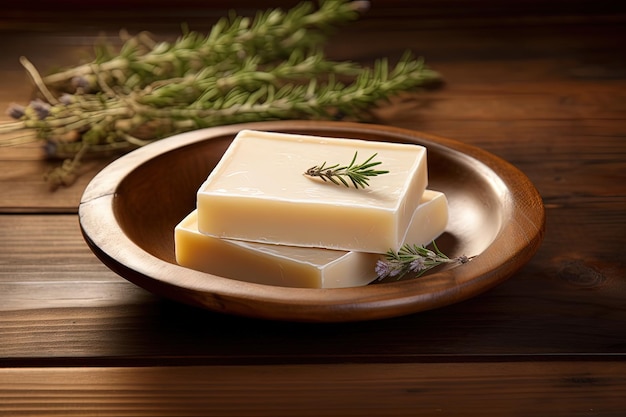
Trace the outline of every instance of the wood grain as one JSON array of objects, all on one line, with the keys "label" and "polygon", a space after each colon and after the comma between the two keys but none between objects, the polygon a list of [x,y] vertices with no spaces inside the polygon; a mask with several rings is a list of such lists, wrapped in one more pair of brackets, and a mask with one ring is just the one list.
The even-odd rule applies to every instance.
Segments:
[{"label": "wood grain", "polygon": [[402,416],[406,415],[435,416],[446,415],[519,416],[536,415],[572,417],[577,416],[621,416],[626,395],[626,364],[598,362],[538,362],[504,363],[495,362],[471,364],[438,363],[430,364],[385,364],[321,366],[317,365],[184,367],[52,369],[41,368],[21,369],[0,369],[0,415],[39,416],[57,415],[72,416],[94,415],[105,416],[127,415],[138,416],[302,416],[337,415],[348,416]]}]

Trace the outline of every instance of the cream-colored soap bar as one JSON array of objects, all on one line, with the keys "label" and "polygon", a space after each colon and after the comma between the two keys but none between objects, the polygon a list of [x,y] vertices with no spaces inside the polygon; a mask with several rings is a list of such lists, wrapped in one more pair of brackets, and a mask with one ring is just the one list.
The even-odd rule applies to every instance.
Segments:
[{"label": "cream-colored soap bar", "polygon": [[[201,232],[217,237],[266,243],[383,253],[390,249],[399,249],[404,239],[408,225],[427,185],[426,148],[416,145],[285,134],[244,130],[239,133],[197,193],[198,223]],[[364,189],[347,188],[302,175],[309,168],[323,163],[348,165],[357,151],[357,164],[377,153],[375,160],[383,163],[376,168],[390,173],[370,178],[370,186]]]},{"label": "cream-colored soap bar", "polygon": [[[376,279],[375,264],[382,255],[362,252],[331,250],[256,243],[216,238],[200,233],[197,227],[197,209],[184,218],[175,229],[175,242],[176,260],[181,266],[233,279],[277,286],[313,288],[333,288],[350,287],[366,285]],[[448,219],[447,199],[443,193],[425,190],[422,202],[415,211],[407,236],[407,243],[426,244],[438,237],[445,229]]]}]

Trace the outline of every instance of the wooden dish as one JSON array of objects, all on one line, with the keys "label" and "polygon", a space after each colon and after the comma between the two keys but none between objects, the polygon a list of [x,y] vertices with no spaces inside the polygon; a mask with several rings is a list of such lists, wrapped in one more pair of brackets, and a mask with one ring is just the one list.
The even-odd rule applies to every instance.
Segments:
[{"label": "wooden dish", "polygon": [[[285,121],[226,126],[189,132],[156,142],[121,157],[101,171],[86,188],[79,206],[80,225],[86,241],[95,254],[111,269],[131,282],[159,295],[219,312],[268,319],[320,322],[336,322],[378,319],[409,314],[448,305],[480,294],[507,279],[533,256],[542,241],[545,221],[541,197],[526,176],[510,164],[483,150],[455,141],[393,127],[343,122],[327,122]],[[444,235],[437,240],[438,246],[449,256],[476,256],[470,263],[450,268],[436,270],[419,278],[340,289],[309,289],[268,286],[229,279],[184,268],[176,264],[173,235],[174,226],[195,207],[196,191],[219,160],[237,132],[244,128],[282,132],[420,144],[428,148],[429,188],[445,192],[449,200],[450,222]]]}]

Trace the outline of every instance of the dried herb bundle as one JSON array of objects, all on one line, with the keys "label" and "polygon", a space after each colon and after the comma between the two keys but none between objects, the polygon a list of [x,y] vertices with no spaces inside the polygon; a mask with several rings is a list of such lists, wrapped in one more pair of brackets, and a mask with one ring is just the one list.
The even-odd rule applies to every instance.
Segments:
[{"label": "dried herb bundle", "polygon": [[177,133],[212,126],[254,121],[288,119],[336,119],[338,115],[359,120],[377,103],[403,91],[413,89],[439,79],[439,75],[425,66],[422,60],[407,53],[392,67],[384,57],[368,68],[351,62],[338,62],[327,59],[322,51],[328,28],[354,20],[367,5],[368,1],[324,0],[317,8],[307,1],[287,11],[272,9],[257,14],[254,19],[233,15],[219,20],[207,35],[187,30],[174,42],[156,42],[143,33],[128,39],[118,51],[108,46],[99,47],[95,61],[42,77],[26,57],[21,60],[43,97],[25,106],[13,105],[8,112],[17,121],[0,125],[3,145],[12,145],[34,140],[44,141],[49,156],[69,156],[66,162],[47,176],[52,187],[70,184],[75,178],[80,161],[86,152],[96,154],[128,150]]}]

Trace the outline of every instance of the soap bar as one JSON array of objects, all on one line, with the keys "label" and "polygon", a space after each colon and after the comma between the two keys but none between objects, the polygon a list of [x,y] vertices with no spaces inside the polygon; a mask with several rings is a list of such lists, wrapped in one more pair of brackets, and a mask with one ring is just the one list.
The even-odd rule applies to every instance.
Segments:
[{"label": "soap bar", "polygon": [[[375,265],[382,255],[373,253],[346,251],[267,244],[216,238],[200,233],[197,226],[198,211],[194,210],[175,227],[175,249],[177,263],[182,266],[232,279],[277,286],[312,288],[331,288],[352,287],[366,285],[376,279]],[[447,200],[444,194],[436,191],[426,190],[423,195],[422,202],[415,211],[407,235],[407,243],[428,244],[444,231],[448,220],[448,209]]]},{"label": "soap bar", "polygon": [[[427,185],[426,149],[418,145],[389,143],[352,139],[343,139],[243,130],[235,138],[217,165],[197,193],[198,227],[201,232],[215,237],[278,244],[383,253],[390,249],[398,250],[404,240],[409,223]],[[303,175],[307,169],[322,163],[348,165],[354,156],[358,152],[356,163],[362,163],[376,152],[375,160],[382,164],[374,168],[390,172],[369,179],[369,187],[356,189],[340,186]]]}]

